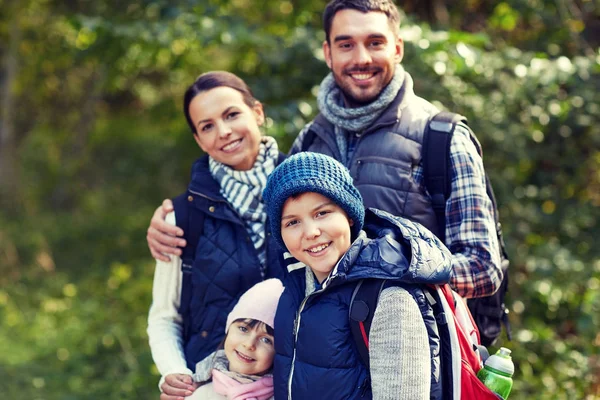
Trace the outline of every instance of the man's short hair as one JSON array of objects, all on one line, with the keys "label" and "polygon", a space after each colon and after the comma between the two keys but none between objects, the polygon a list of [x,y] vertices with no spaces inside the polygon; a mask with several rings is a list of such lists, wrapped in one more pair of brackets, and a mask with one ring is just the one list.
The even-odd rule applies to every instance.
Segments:
[{"label": "man's short hair", "polygon": [[325,8],[323,16],[323,24],[327,42],[330,43],[330,34],[332,22],[334,17],[337,12],[346,9],[351,9],[363,12],[363,13],[372,12],[382,12],[387,16],[391,29],[397,37],[399,33],[400,15],[397,7],[392,0],[331,0]]}]

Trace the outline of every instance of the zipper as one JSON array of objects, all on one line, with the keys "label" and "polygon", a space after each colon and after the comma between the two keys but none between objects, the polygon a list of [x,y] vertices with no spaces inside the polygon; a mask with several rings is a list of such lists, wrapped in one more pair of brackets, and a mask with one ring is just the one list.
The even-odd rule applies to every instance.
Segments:
[{"label": "zipper", "polygon": [[[342,257],[336,264],[332,270],[333,274],[323,282],[321,289],[317,290],[305,297],[300,306],[296,315],[294,322],[293,334],[294,338],[293,343],[293,350],[292,363],[288,380],[288,400],[292,400],[292,383],[295,366],[296,353],[297,347],[298,333],[301,320],[301,314],[308,300],[312,297],[323,292],[333,284],[334,284],[334,279],[337,283],[337,273],[339,265],[345,257]],[[353,243],[352,241],[351,248],[358,239],[357,237]],[[309,268],[308,266],[305,268]]]},{"label": "zipper", "polygon": [[[370,376],[367,376],[364,381],[362,385],[359,387],[361,390],[361,398],[365,396],[367,392],[370,387]],[[369,373],[370,375],[370,372]]]},{"label": "zipper", "polygon": [[192,190],[188,188],[189,191],[194,194],[209,200],[216,202],[226,203],[228,202],[222,199],[218,199],[210,197],[198,192]]},{"label": "zipper", "polygon": [[305,297],[301,304],[296,316],[294,323],[294,329],[293,333],[294,337],[294,344],[292,362],[290,373],[288,381],[288,400],[292,400],[292,382],[294,373],[297,345],[299,327],[301,320],[301,314],[307,301],[313,296],[320,293],[325,290],[322,288],[316,291]]},{"label": "zipper", "polygon": [[[294,321],[294,325],[293,334],[294,338],[293,343],[293,350],[292,363],[288,380],[288,400],[292,400],[292,383],[295,366],[296,352],[297,348],[298,333],[301,320],[301,314],[308,300],[312,297],[325,291],[333,282],[337,276],[337,274],[331,276],[324,281],[324,287],[322,286],[320,290],[315,291],[304,298],[299,308]],[[336,271],[339,265],[343,258],[343,257],[335,265],[332,271]],[[308,266],[305,268],[309,268]]]},{"label": "zipper", "polygon": [[377,163],[386,165],[398,168],[402,170],[410,173],[411,169],[406,167],[406,163],[399,162],[393,159],[384,157],[374,156],[369,156],[365,157],[361,157],[356,160],[356,181],[360,181],[360,175],[362,168],[365,163]]},{"label": "zipper", "polygon": [[410,171],[410,168],[406,168],[406,163],[400,162],[388,157],[372,156],[361,157],[361,158],[357,159],[357,164],[361,165],[364,162],[371,162],[389,165],[396,167],[399,167],[404,170]]}]

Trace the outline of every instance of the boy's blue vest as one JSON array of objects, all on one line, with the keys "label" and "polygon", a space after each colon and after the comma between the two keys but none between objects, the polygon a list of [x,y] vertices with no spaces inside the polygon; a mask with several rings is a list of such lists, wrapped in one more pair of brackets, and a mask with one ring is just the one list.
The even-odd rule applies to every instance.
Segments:
[{"label": "boy's blue vest", "polygon": [[308,399],[319,393],[319,398],[336,399],[368,399],[372,397],[368,372],[361,360],[350,328],[349,311],[353,291],[358,280],[368,278],[387,279],[409,291],[419,306],[429,334],[432,371],[432,396],[436,399],[436,393],[441,393],[441,385],[439,365],[439,337],[432,310],[421,289],[422,284],[446,283],[449,277],[451,264],[449,251],[430,232],[407,220],[394,217],[382,211],[370,209],[366,213],[365,230],[370,239],[361,234],[341,260],[333,274],[324,284],[324,289],[305,297],[306,284],[304,269],[290,273],[285,282],[285,289],[279,303],[275,320],[275,347],[274,382],[276,399],[296,398]]},{"label": "boy's blue vest", "polygon": [[[220,186],[210,173],[208,166],[208,156],[203,156],[194,163],[191,181],[183,197],[186,201],[182,207],[180,202],[174,201],[175,211],[178,226],[184,225],[179,216],[192,216],[187,224],[186,240],[196,237],[195,257],[189,267],[182,265],[183,279],[191,282],[189,304],[183,298],[180,310],[183,318],[184,334],[184,350],[188,368],[194,370],[196,364],[216,350],[224,338],[227,316],[244,292],[263,279],[260,272],[260,263],[253,243],[249,236],[243,221],[220,193]],[[266,269],[264,279],[275,278],[283,279],[284,272],[282,252],[267,230],[266,250],[267,254]],[[280,155],[278,164],[286,157]],[[267,221],[265,228],[269,226]]]}]

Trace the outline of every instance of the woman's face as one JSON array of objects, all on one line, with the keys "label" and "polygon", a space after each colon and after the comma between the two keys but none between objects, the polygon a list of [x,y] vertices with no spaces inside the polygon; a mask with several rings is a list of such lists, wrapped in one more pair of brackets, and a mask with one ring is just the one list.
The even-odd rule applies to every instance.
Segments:
[{"label": "woman's face", "polygon": [[242,94],[233,88],[222,86],[202,92],[192,99],[189,106],[189,113],[196,129],[194,137],[201,149],[214,159],[236,170],[248,170],[252,168],[259,152],[261,137],[259,127],[265,121],[262,106],[258,101],[254,106],[250,107],[244,102]]},{"label": "woman's face", "polygon": [[229,362],[229,370],[248,375],[261,375],[270,369],[273,363],[275,353],[273,341],[273,336],[267,333],[263,324],[258,323],[252,327],[242,320],[233,322],[230,326],[225,341],[224,346],[225,354]]}]

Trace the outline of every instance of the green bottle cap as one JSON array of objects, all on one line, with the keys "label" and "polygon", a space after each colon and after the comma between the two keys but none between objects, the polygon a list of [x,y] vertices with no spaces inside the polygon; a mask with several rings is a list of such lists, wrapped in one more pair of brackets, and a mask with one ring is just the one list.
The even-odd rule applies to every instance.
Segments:
[{"label": "green bottle cap", "polygon": [[512,376],[514,372],[514,365],[510,355],[512,350],[502,347],[495,354],[491,356],[486,360],[485,365],[496,370],[504,373],[510,376]]}]

